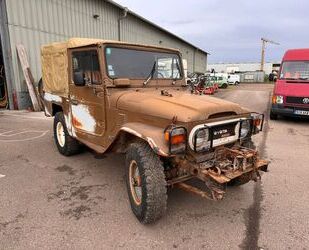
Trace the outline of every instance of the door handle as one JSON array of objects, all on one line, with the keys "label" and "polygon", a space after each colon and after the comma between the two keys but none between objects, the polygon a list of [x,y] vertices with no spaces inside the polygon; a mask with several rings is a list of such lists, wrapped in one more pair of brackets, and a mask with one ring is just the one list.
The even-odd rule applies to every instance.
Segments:
[{"label": "door handle", "polygon": [[93,87],[93,92],[95,95],[99,95],[100,93],[104,92],[104,89]]},{"label": "door handle", "polygon": [[74,105],[78,105],[78,101],[76,100],[71,100],[71,104]]}]

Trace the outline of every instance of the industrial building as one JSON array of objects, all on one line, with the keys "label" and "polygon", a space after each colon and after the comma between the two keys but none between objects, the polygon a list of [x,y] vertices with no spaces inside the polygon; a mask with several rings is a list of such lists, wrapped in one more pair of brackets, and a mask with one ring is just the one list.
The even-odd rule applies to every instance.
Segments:
[{"label": "industrial building", "polygon": [[3,60],[5,90],[8,97],[8,104],[10,109],[23,109],[31,106],[30,100],[17,55],[16,49],[16,45],[23,44],[27,51],[31,70],[36,83],[41,77],[40,49],[41,45],[53,42],[66,40],[72,37],[80,37],[97,38],[155,45],[176,48],[180,50],[183,56],[187,61],[188,71],[192,72],[196,71],[201,72],[205,72],[207,59],[207,53],[201,49],[120,5],[112,1],[104,0],[31,0],[24,1],[17,0],[0,0],[0,38],[1,42],[0,51],[0,64]]},{"label": "industrial building", "polygon": [[[259,71],[261,67],[261,62],[251,63],[247,62],[249,63],[211,63],[207,65],[207,70],[210,71],[213,69],[217,72],[224,73],[232,73],[239,72],[237,73],[252,72]],[[277,70],[278,71],[280,67],[280,62],[268,62],[264,63],[264,71],[266,75],[270,74],[273,70]]]}]

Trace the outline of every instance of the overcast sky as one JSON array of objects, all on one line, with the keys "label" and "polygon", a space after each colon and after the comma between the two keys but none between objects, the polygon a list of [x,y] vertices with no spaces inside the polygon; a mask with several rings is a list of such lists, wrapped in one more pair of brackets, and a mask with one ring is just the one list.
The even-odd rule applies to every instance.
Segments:
[{"label": "overcast sky", "polygon": [[280,61],[283,54],[286,49],[291,48],[309,47],[309,0],[303,0],[218,0],[157,0],[153,1],[139,0],[114,0],[118,3],[129,8],[131,10],[168,30],[210,53],[209,62],[256,62],[260,61],[261,42],[260,38],[265,37],[280,43],[280,46],[268,44],[266,54],[266,61]]}]

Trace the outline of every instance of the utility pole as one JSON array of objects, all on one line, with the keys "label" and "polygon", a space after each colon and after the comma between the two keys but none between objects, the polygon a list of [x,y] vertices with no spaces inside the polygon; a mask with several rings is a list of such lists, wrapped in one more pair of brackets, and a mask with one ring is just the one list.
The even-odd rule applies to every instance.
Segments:
[{"label": "utility pole", "polygon": [[266,43],[274,44],[276,45],[280,45],[280,44],[271,40],[265,38],[261,38],[262,44],[261,59],[261,65],[260,70],[263,71],[264,71],[265,53]]}]

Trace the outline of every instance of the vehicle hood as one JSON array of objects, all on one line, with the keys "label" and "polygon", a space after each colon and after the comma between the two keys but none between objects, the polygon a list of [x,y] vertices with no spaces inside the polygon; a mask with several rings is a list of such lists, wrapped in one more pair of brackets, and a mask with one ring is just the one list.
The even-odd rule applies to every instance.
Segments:
[{"label": "vehicle hood", "polygon": [[161,90],[153,91],[126,91],[121,94],[116,103],[116,107],[119,109],[165,119],[171,119],[176,116],[178,121],[184,122],[199,121],[208,119],[210,115],[227,112],[234,112],[236,115],[249,112],[237,104],[213,97],[204,95],[201,96],[192,94],[186,91],[168,91],[169,96],[165,96],[161,94]]},{"label": "vehicle hood", "polygon": [[309,82],[304,82],[290,81],[278,80],[275,86],[275,88],[274,93],[278,95],[289,96],[304,97],[308,97],[309,95]]}]

